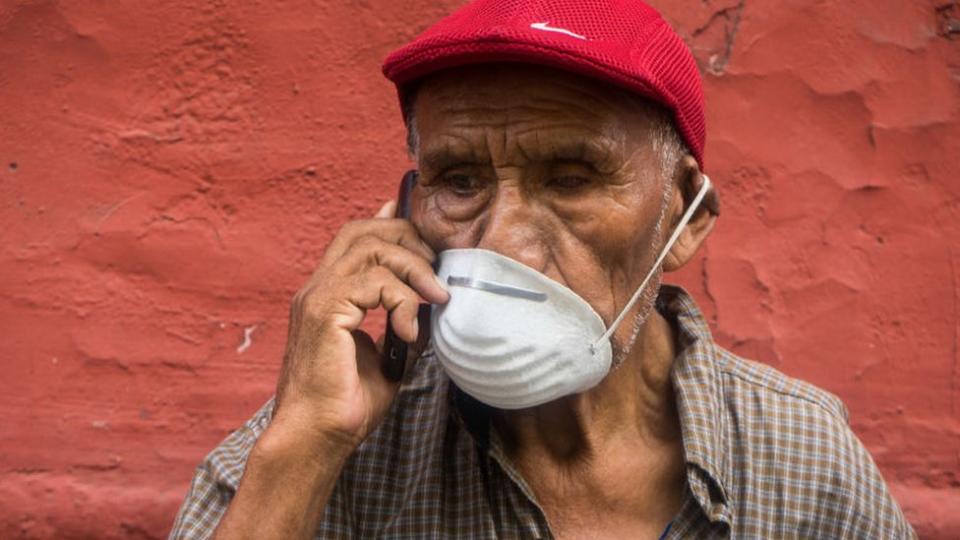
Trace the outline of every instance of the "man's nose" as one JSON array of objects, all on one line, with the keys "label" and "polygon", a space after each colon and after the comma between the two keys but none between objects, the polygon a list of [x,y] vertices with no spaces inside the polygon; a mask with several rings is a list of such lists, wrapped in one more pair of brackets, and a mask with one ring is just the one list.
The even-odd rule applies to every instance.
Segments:
[{"label": "man's nose", "polygon": [[476,247],[493,251],[522,263],[539,271],[543,271],[546,265],[548,233],[542,229],[543,222],[542,210],[538,208],[522,193],[522,189],[516,186],[499,186],[494,199],[488,209],[479,241]]}]

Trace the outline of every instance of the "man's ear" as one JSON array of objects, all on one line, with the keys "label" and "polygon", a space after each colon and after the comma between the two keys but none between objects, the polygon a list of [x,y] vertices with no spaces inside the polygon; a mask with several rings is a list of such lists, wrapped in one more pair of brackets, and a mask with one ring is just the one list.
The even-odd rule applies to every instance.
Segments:
[{"label": "man's ear", "polygon": [[[711,187],[701,202],[699,207],[672,247],[663,264],[664,272],[678,270],[691,260],[712,230],[719,215],[719,198],[715,187]],[[669,215],[671,227],[665,229],[664,234],[670,234],[699,191],[705,180],[695,159],[690,155],[685,155],[678,166],[675,176],[672,180],[675,188],[671,199]]]}]

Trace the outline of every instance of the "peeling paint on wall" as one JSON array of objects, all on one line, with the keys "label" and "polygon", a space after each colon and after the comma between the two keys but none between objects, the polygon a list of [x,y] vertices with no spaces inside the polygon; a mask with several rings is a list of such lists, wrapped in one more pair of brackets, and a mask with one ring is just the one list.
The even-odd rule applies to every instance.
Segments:
[{"label": "peeling paint on wall", "polygon": [[[164,538],[197,461],[271,395],[283,351],[289,300],[313,269],[326,243],[345,220],[371,215],[393,192],[406,163],[403,130],[392,89],[379,73],[381,58],[461,2],[136,2],[101,8],[81,3],[15,0],[0,6],[0,307],[1,405],[7,413],[0,427],[0,538]],[[707,166],[723,198],[724,212],[709,245],[689,267],[669,278],[691,289],[724,346],[837,393],[850,408],[852,421],[923,539],[960,536],[960,326],[960,180],[960,7],[952,1],[854,0],[844,2],[716,0],[692,2],[654,1],[687,40],[705,74],[708,114]]]}]

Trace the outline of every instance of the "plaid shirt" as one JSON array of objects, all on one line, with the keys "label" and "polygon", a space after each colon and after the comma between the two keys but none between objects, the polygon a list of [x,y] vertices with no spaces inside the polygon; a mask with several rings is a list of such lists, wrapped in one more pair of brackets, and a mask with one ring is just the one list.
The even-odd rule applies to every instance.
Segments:
[{"label": "plaid shirt", "polygon": [[[846,409],[837,397],[764,366],[738,357],[716,345],[698,308],[681,288],[663,286],[657,306],[677,330],[680,349],[672,371],[687,466],[685,500],[663,538],[916,538],[915,534],[890,495],[874,462],[848,426]],[[488,429],[487,409],[452,386],[433,355],[427,352],[409,373],[385,421],[357,450],[342,472],[317,529],[317,538],[552,538],[550,528],[532,492],[501,449],[494,429]],[[271,419],[272,400],[201,462],[170,538],[206,538],[211,536],[239,484],[249,452]]]}]

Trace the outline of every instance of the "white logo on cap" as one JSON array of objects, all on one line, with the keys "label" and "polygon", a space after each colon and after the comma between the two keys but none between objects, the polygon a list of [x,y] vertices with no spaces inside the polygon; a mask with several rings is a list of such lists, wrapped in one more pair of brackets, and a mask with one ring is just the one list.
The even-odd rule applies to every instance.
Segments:
[{"label": "white logo on cap", "polygon": [[585,36],[578,34],[566,29],[553,27],[549,26],[549,22],[538,22],[530,24],[530,27],[539,30],[559,33],[563,34],[579,39],[584,40],[588,40]]}]

